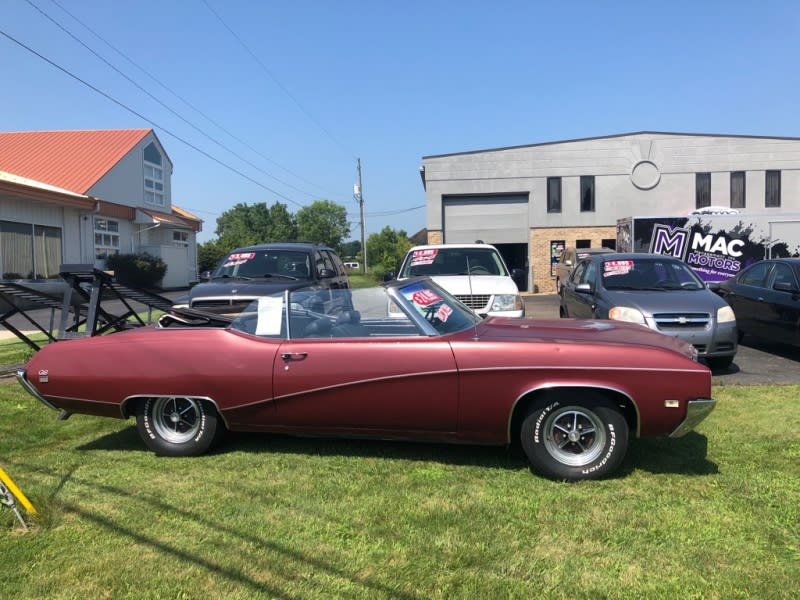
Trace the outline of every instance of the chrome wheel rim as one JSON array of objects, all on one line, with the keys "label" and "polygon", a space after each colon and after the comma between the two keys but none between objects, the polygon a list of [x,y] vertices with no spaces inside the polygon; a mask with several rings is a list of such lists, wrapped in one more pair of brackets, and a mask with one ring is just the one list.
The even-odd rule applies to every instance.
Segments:
[{"label": "chrome wheel rim", "polygon": [[606,430],[603,423],[596,414],[591,411],[577,407],[565,407],[553,412],[547,419],[544,425],[544,444],[549,454],[559,462],[568,466],[579,467],[587,465],[599,458],[606,444]]},{"label": "chrome wheel rim", "polygon": [[164,440],[171,443],[178,444],[187,442],[194,438],[201,429],[202,419],[202,411],[198,401],[189,398],[177,397],[158,397],[153,402],[151,413],[154,431]]}]

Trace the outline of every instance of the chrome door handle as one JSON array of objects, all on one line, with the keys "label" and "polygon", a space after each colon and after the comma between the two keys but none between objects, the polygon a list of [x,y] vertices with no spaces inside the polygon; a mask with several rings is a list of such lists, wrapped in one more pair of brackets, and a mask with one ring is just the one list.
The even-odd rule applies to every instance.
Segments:
[{"label": "chrome door handle", "polygon": [[282,353],[281,358],[286,361],[295,361],[304,360],[307,356],[307,352],[295,352],[291,353]]}]

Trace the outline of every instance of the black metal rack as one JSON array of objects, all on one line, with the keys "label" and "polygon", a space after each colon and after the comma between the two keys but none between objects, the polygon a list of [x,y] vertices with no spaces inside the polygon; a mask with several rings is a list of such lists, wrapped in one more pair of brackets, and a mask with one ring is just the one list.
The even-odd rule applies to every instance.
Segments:
[{"label": "black metal rack", "polygon": [[[18,283],[0,281],[0,297],[9,307],[0,317],[0,324],[37,352],[41,346],[8,320],[17,314],[25,319],[35,330],[45,334],[48,343],[65,339],[101,335],[111,330],[118,331],[151,324],[153,309],[166,312],[172,310],[172,301],[164,296],[142,289],[118,283],[111,274],[85,264],[63,264],[59,274],[67,285],[62,298]],[[35,310],[49,309],[49,328],[36,320],[30,313]],[[132,304],[133,301],[147,307],[147,321],[142,318]],[[123,308],[122,314],[115,314],[108,306],[109,301],[119,301]],[[58,331],[55,335],[56,310],[61,310]]]}]

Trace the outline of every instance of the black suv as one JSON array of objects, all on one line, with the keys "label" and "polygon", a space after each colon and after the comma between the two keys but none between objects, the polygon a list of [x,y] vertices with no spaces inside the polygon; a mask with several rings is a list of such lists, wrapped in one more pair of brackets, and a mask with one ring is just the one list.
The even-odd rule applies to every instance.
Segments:
[{"label": "black suv", "polygon": [[234,315],[240,312],[255,298],[287,290],[310,286],[321,290],[335,288],[348,288],[349,284],[343,263],[331,248],[317,244],[297,242],[263,244],[235,249],[224,258],[213,272],[204,273],[199,284],[191,288],[188,295],[175,300],[175,308],[184,307],[219,314]]}]

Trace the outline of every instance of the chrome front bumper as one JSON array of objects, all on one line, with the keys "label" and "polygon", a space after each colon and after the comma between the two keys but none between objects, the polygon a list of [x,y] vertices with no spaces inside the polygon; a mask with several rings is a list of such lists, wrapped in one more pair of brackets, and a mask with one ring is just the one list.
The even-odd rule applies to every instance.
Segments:
[{"label": "chrome front bumper", "polygon": [[685,419],[679,424],[677,428],[670,433],[668,437],[680,437],[692,430],[712,412],[716,404],[716,400],[712,399],[698,399],[688,401],[687,406],[687,411]]}]

